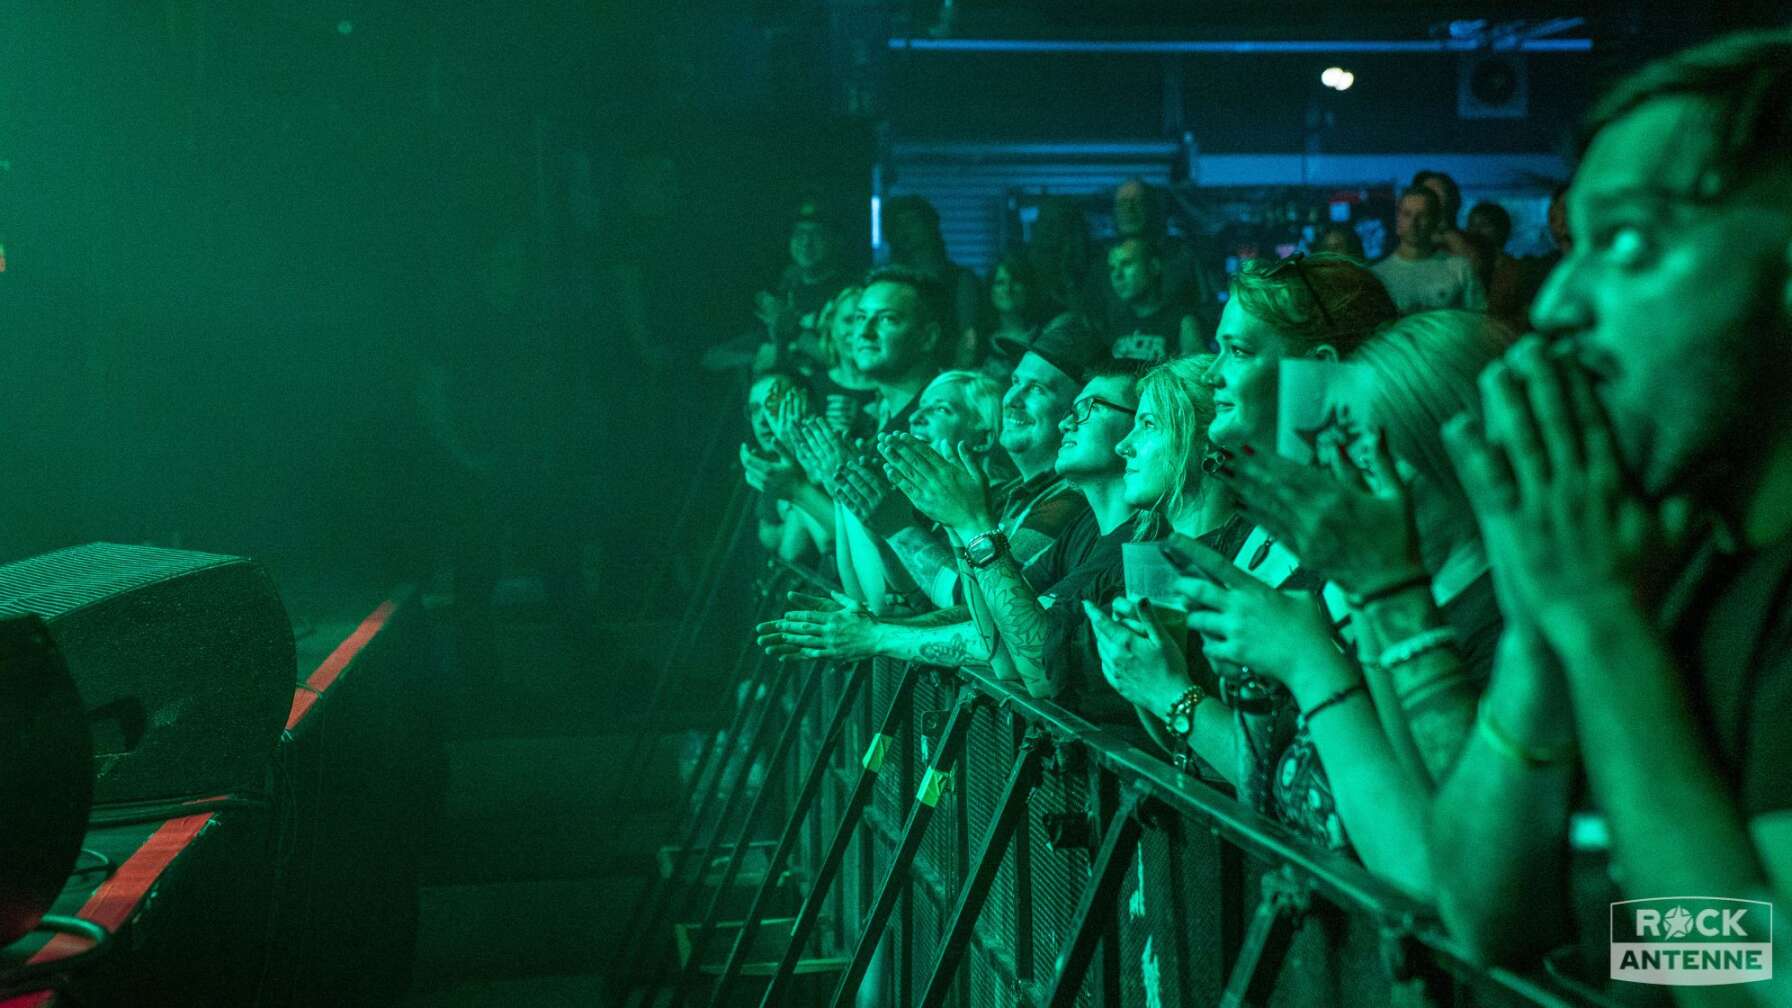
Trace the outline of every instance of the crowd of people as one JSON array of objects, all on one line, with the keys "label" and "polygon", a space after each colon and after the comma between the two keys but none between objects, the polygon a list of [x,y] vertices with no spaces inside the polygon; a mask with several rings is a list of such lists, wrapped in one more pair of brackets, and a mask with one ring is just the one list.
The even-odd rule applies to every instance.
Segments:
[{"label": "crowd of people", "polygon": [[[1165,224],[1161,194],[1135,179],[1115,193],[1116,239],[1103,257],[1070,211],[1047,204],[1030,245],[1001,258],[985,284],[947,257],[936,213],[919,197],[890,200],[883,223],[892,261],[853,284],[834,267],[838,242],[816,204],[805,205],[791,236],[791,271],[758,303],[763,338],[716,349],[711,363],[752,368],[744,478],[762,495],[757,527],[764,548],[837,584],[830,597],[793,595],[788,613],[757,628],[759,644],[781,658],[850,661],[879,657],[981,669],[1162,749],[1166,759],[1436,907],[1465,945],[1491,961],[1529,963],[1552,951],[1560,969],[1603,981],[1611,901],[1688,894],[1767,900],[1792,892],[1792,374],[1792,32],[1722,38],[1649,65],[1618,84],[1588,114],[1578,168],[1550,215],[1560,254],[1533,277],[1504,250],[1511,218],[1494,203],[1469,210],[1448,176],[1422,171],[1398,201],[1395,251],[1370,266],[1347,228],[1316,234],[1307,253],[1245,263],[1223,284]],[[1290,394],[1287,362],[1352,362],[1371,378],[1373,428],[1353,442],[1317,441],[1315,462],[1279,453]],[[1677,987],[1688,1004],[1783,996],[1783,986]],[[1172,572],[1150,594],[1129,591],[1139,550],[1142,543]]]}]

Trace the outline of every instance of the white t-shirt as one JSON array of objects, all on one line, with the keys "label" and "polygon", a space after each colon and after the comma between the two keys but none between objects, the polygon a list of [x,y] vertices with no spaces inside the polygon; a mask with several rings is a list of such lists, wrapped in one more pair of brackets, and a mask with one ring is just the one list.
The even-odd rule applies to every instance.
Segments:
[{"label": "white t-shirt", "polygon": [[1434,309],[1455,308],[1483,311],[1487,308],[1486,295],[1468,260],[1440,251],[1424,259],[1406,259],[1394,254],[1370,267],[1387,288],[1402,315]]}]

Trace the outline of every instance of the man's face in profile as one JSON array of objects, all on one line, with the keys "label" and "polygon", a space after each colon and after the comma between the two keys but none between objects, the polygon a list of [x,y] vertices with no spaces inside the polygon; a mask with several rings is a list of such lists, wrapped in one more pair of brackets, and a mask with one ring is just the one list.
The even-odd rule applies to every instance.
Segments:
[{"label": "man's face in profile", "polygon": [[1783,302],[1792,219],[1784,196],[1764,200],[1757,193],[1785,182],[1785,176],[1755,181],[1710,200],[1696,197],[1716,150],[1715,123],[1699,100],[1685,97],[1654,98],[1603,129],[1590,146],[1565,201],[1575,242],[1542,289],[1531,315],[1538,330],[1575,340],[1575,358],[1593,375],[1596,393],[1611,417],[1624,458],[1645,491],[1655,495],[1677,489],[1726,450],[1745,449],[1753,433],[1783,422],[1786,383],[1792,380],[1792,343]]}]

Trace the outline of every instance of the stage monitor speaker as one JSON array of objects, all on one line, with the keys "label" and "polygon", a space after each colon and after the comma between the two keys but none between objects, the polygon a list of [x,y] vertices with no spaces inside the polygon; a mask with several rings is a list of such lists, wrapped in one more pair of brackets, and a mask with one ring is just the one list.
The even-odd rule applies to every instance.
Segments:
[{"label": "stage monitor speaker", "polygon": [[74,683],[43,622],[34,616],[0,620],[0,825],[0,948],[10,944],[35,926],[63,888],[81,848],[92,797],[93,761],[88,727]]},{"label": "stage monitor speaker", "polygon": [[258,564],[240,557],[100,543],[66,549],[0,567],[0,615],[37,614],[46,622],[81,695],[93,740],[95,805],[148,802],[264,789],[268,763],[290,708],[296,675],[294,642],[287,613],[270,578]]}]

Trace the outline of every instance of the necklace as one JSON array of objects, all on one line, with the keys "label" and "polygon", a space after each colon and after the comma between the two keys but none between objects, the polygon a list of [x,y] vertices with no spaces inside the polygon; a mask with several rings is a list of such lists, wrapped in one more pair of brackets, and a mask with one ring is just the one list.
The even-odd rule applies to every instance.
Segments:
[{"label": "necklace", "polygon": [[1247,570],[1254,571],[1264,562],[1275,543],[1274,537],[1266,536],[1265,540],[1253,553],[1247,564]]}]

